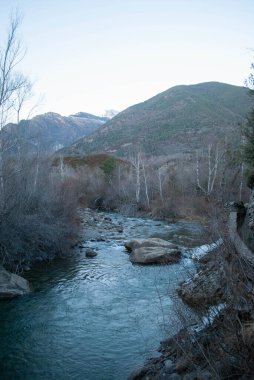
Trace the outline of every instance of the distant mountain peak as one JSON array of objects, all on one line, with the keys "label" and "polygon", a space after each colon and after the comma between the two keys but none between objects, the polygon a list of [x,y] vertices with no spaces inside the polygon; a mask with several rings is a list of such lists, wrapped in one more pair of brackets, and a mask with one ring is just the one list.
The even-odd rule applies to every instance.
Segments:
[{"label": "distant mountain peak", "polygon": [[76,118],[92,120],[99,120],[103,122],[105,122],[110,118],[108,118],[104,116],[99,116],[95,115],[85,112],[78,112],[78,113],[70,115],[69,117]]},{"label": "distant mountain peak", "polygon": [[112,109],[108,109],[110,110],[105,110],[104,114],[102,116],[107,118],[110,119],[111,119],[119,113],[119,111]]},{"label": "distant mountain peak", "polygon": [[[19,124],[18,128],[20,137],[26,142],[28,151],[33,151],[34,147],[39,143],[41,150],[45,153],[51,153],[74,142],[75,141],[80,138],[92,134],[108,120],[91,114],[80,112],[79,114],[71,116],[63,116],[54,112],[47,112],[47,113],[35,116],[29,120],[22,120]],[[17,126],[16,124],[7,124],[5,127],[6,137],[8,137]]]}]

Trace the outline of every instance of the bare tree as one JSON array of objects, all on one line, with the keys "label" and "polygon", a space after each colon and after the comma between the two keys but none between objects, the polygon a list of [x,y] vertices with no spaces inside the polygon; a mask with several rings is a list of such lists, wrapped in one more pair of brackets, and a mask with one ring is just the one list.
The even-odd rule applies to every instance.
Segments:
[{"label": "bare tree", "polygon": [[161,201],[164,202],[164,200],[163,187],[167,177],[168,171],[168,167],[164,164],[163,166],[159,166],[156,171],[157,176],[158,180],[159,193]]},{"label": "bare tree", "polygon": [[5,195],[3,171],[3,155],[11,146],[5,146],[4,138],[4,132],[3,128],[9,119],[15,109],[18,115],[18,121],[19,119],[19,114],[27,93],[31,91],[31,84],[27,77],[17,71],[17,67],[24,57],[25,52],[18,37],[18,29],[21,21],[19,15],[17,14],[10,19],[10,23],[6,41],[0,48],[0,192],[1,190],[0,199],[0,207],[3,208]]},{"label": "bare tree", "polygon": [[144,161],[143,159],[142,162],[142,168],[144,180],[145,192],[147,201],[147,205],[149,209],[150,207],[150,200],[148,190],[148,186],[147,175],[145,166]]},{"label": "bare tree", "polygon": [[24,90],[30,89],[30,83],[27,77],[26,77],[15,69],[24,57],[25,53],[17,34],[20,23],[20,17],[17,15],[10,19],[10,24],[6,42],[0,49],[0,126],[1,130],[6,123],[10,114],[13,109],[18,96],[23,92],[22,98],[24,98]]},{"label": "bare tree", "polygon": [[196,170],[197,188],[200,190],[207,196],[211,195],[214,189],[215,181],[217,177],[218,167],[220,160],[224,152],[220,156],[219,153],[219,148],[217,143],[215,154],[214,152],[214,155],[212,155],[212,146],[213,145],[209,144],[208,149],[208,170],[206,176],[206,184],[205,186],[201,185],[200,177],[199,162],[199,158],[198,153],[197,151]]},{"label": "bare tree", "polygon": [[141,155],[139,151],[137,154],[137,155],[132,158],[131,161],[132,164],[135,172],[136,182],[136,192],[135,190],[136,196],[136,200],[137,204],[139,203],[140,199],[141,178]]},{"label": "bare tree", "polygon": [[16,114],[17,125],[20,121],[20,114],[22,107],[23,109],[24,104],[29,98],[31,96],[31,92],[32,86],[31,82],[27,80],[27,84],[26,82],[23,87],[17,89],[16,94],[16,96],[13,102],[13,109],[15,110]]}]

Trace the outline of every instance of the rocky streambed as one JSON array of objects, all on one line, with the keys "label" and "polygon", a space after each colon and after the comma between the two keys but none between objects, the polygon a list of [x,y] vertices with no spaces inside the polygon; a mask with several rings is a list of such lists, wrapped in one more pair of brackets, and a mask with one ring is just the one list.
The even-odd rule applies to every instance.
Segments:
[{"label": "rocky streambed", "polygon": [[[62,259],[39,264],[24,275],[33,287],[33,293],[0,304],[0,329],[1,345],[0,354],[1,372],[7,379],[15,374],[15,379],[31,378],[36,379],[76,379],[84,378],[88,380],[102,379],[107,380],[127,378],[133,368],[141,366],[147,358],[155,355],[160,341],[177,333],[187,321],[197,322],[197,315],[177,295],[176,290],[180,282],[184,282],[191,274],[195,273],[197,264],[192,260],[199,252],[209,250],[212,246],[204,245],[204,230],[199,223],[182,221],[177,223],[169,223],[139,218],[131,218],[111,213],[97,213],[89,209],[80,211],[83,222],[83,228],[79,243],[71,254]],[[161,361],[161,367],[170,364],[163,359],[156,359]],[[158,265],[151,265],[151,257]],[[144,256],[148,257],[148,262],[144,263]]]}]

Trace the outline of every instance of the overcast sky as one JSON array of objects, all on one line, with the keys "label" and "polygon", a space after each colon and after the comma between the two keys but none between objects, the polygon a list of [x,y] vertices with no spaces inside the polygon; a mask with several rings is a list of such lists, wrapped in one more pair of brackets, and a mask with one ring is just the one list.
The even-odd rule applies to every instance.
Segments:
[{"label": "overcast sky", "polygon": [[242,86],[249,73],[249,68],[254,56],[251,51],[254,47],[254,0],[0,0],[0,39],[2,43],[11,10],[18,8],[24,18],[19,32],[28,51],[22,65],[22,70],[35,81],[34,89],[35,99],[41,94],[45,97],[36,113],[52,111],[67,115],[81,111],[100,114],[106,109],[122,110],[133,104],[143,101],[175,85],[218,81]]}]

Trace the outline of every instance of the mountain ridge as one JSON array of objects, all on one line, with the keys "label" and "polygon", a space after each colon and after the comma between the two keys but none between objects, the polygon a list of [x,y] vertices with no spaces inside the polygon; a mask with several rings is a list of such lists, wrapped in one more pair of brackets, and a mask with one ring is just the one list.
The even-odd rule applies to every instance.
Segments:
[{"label": "mountain ridge", "polygon": [[[201,137],[206,142],[216,136],[220,138],[233,137],[235,132],[238,136],[240,132],[239,124],[244,124],[247,114],[253,105],[247,88],[218,82],[206,82],[193,85],[183,85],[175,86],[142,102],[129,107],[121,112],[90,136],[82,138],[63,151],[69,154],[76,155],[103,152],[115,153],[123,157],[132,151],[139,149],[148,154],[166,153],[169,149],[175,151],[186,151],[196,149],[200,147],[199,141]],[[189,139],[189,145],[185,140],[187,134]]]},{"label": "mountain ridge", "polygon": [[[26,151],[33,151],[35,146],[40,145],[41,150],[45,153],[52,153],[61,148],[70,144],[83,136],[91,134],[98,128],[102,126],[108,119],[90,114],[81,112],[79,114],[67,116],[63,116],[58,113],[52,112],[48,112],[43,114],[34,116],[34,117],[28,120],[21,120],[18,125],[13,123],[7,124],[4,128],[6,137],[5,138],[10,140],[15,137],[22,141],[26,146]],[[83,115],[81,116],[75,116],[77,115]]]}]

